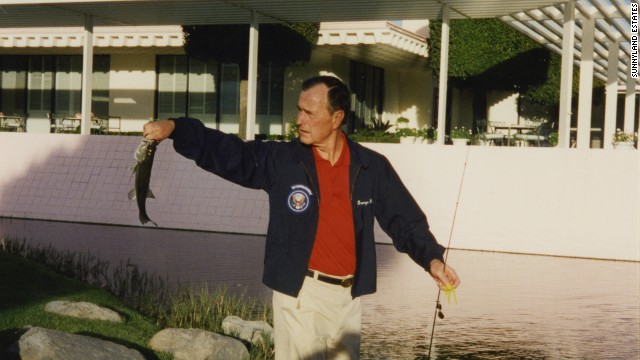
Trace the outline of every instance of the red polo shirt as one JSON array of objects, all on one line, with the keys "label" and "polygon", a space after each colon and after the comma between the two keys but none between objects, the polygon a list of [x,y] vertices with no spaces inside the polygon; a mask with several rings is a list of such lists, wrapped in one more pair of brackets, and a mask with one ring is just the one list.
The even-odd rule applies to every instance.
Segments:
[{"label": "red polo shirt", "polygon": [[355,273],[355,239],[352,208],[351,206],[349,176],[350,152],[344,134],[342,134],[344,145],[338,160],[333,166],[328,160],[322,159],[314,147],[313,151],[318,175],[320,199],[319,222],[313,249],[309,263],[309,268],[328,274],[338,276],[350,275]]}]

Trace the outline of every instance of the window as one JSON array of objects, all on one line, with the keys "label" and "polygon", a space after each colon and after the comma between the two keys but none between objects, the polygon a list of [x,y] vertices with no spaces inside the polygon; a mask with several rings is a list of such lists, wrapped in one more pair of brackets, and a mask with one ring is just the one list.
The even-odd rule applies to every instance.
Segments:
[{"label": "window", "polygon": [[270,65],[259,67],[258,72],[257,98],[256,111],[257,115],[255,133],[258,134],[282,134],[283,95],[284,91],[284,68],[281,66]]},{"label": "window", "polygon": [[187,57],[183,56],[160,56],[158,60],[158,74],[157,117],[161,119],[171,118],[185,116],[187,108],[187,85],[188,76]]},{"label": "window", "polygon": [[188,83],[189,92],[188,93],[188,99],[189,106],[188,111],[188,115],[199,119],[206,123],[215,124],[216,120],[217,99],[216,98],[216,83],[217,65],[209,61],[203,61],[192,59],[190,62],[190,67]]},{"label": "window", "polygon": [[[46,118],[48,113],[54,112],[60,115],[71,115],[81,111],[82,61],[82,56],[2,56],[0,60],[0,111],[6,114],[29,114],[29,118]],[[109,78],[110,56],[96,56],[94,59],[92,111],[96,114],[107,115],[109,104]]]},{"label": "window", "polygon": [[258,95],[257,104],[257,115],[274,115],[281,116],[283,107],[284,75],[284,68],[280,66],[269,65],[269,66],[259,66],[258,88],[257,91]]},{"label": "window", "polygon": [[192,59],[186,56],[158,56],[158,84],[157,107],[157,118],[163,119],[189,116],[197,118],[212,127],[219,127],[217,90],[218,66],[215,62]]},{"label": "window", "polygon": [[92,93],[92,112],[98,116],[105,116],[109,115],[109,98],[110,94],[109,90],[110,86],[109,76],[110,68],[110,56],[95,56],[93,62]]},{"label": "window", "polygon": [[237,64],[222,64],[221,68],[220,83],[220,92],[219,96],[220,106],[220,130],[232,133],[239,133],[240,113],[240,72]]},{"label": "window", "polygon": [[350,119],[349,127],[351,131],[373,125],[371,120],[376,119],[380,120],[382,115],[384,98],[384,69],[353,61],[351,63],[351,77],[350,81],[351,89],[354,95],[353,103],[354,113],[353,119]]},{"label": "window", "polygon": [[72,115],[81,112],[81,97],[82,75],[82,56],[60,56],[55,59],[56,64],[55,79],[55,103],[54,107],[56,114],[61,116]]},{"label": "window", "polygon": [[28,112],[31,117],[46,117],[47,113],[52,112],[52,103],[54,80],[53,82],[54,73],[53,68],[54,62],[54,58],[49,56],[30,56],[28,63]]},{"label": "window", "polygon": [[[73,115],[81,112],[82,106],[81,100],[82,76],[83,65],[82,62],[82,56],[59,56],[55,58],[56,65],[55,78],[55,97],[54,112],[60,116],[69,115]],[[92,89],[92,102],[91,111],[93,114],[105,116],[109,114],[109,76],[110,60],[109,56],[95,56],[93,60]]]},{"label": "window", "polygon": [[19,115],[27,113],[27,95],[26,91],[27,87],[27,58],[24,56],[4,56],[0,58],[0,111],[8,115]]},{"label": "window", "polygon": [[[240,70],[238,64],[218,64],[213,62],[190,58],[186,56],[158,56],[158,65],[157,118],[163,118],[187,116],[198,118],[210,127],[231,133],[239,133],[240,127],[241,96],[245,96],[241,90]],[[284,82],[284,67],[268,65],[259,67],[256,131],[257,134],[282,134],[282,117]]]}]

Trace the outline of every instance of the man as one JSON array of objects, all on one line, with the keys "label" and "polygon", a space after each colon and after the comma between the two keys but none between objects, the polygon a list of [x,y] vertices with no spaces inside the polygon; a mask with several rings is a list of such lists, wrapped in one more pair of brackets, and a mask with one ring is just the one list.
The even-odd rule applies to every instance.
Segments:
[{"label": "man", "polygon": [[360,339],[360,296],[376,292],[376,265],[374,235],[374,217],[391,238],[398,251],[404,252],[431,274],[439,287],[458,286],[459,280],[454,270],[443,263],[444,248],[438,244],[429,230],[426,218],[386,158],[349,140],[340,129],[350,109],[351,96],[347,86],[334,76],[316,76],[304,82],[299,96],[297,122],[300,137],[292,142],[241,141],[238,137],[207,128],[198,120],[185,118],[147,123],[144,127],[144,137],[160,141],[172,137],[175,150],[205,169],[242,186],[264,190],[269,194],[270,214],[265,253],[263,282],[273,290],[274,338],[276,359],[354,359],[359,357]]}]

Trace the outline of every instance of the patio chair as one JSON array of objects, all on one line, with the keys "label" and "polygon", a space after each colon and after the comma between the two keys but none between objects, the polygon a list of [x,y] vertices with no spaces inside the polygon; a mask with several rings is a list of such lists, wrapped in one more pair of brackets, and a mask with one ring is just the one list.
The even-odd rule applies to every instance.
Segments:
[{"label": "patio chair", "polygon": [[5,119],[5,126],[9,131],[16,132],[26,132],[26,125],[29,115],[30,114],[26,114],[24,115],[16,115],[7,119]]},{"label": "patio chair", "polygon": [[548,146],[549,142],[549,135],[553,131],[554,123],[544,120],[539,122],[537,127],[533,130],[527,133],[521,134],[517,134],[514,136],[515,140],[521,142],[527,146],[532,145],[540,147],[541,146]]},{"label": "patio chair", "polygon": [[63,126],[60,122],[58,117],[57,117],[55,113],[47,113],[47,118],[49,119],[50,125],[50,133],[59,133],[63,132]]},{"label": "patio chair", "polygon": [[483,141],[488,145],[494,145],[498,140],[502,146],[504,142],[506,135],[496,132],[494,127],[486,119],[482,119],[477,121],[477,131],[479,139]]}]

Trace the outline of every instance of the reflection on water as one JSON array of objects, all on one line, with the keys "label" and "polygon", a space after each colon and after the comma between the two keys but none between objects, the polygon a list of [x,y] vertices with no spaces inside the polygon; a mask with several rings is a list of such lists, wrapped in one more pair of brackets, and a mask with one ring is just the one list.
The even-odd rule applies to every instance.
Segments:
[{"label": "reflection on water", "polygon": [[[636,263],[463,251],[451,251],[448,263],[454,267],[463,281],[457,292],[458,303],[449,303],[441,296],[445,318],[436,322],[432,353],[443,359],[461,358],[473,359],[639,359],[639,302],[640,264]],[[380,258],[385,260],[381,265],[378,293],[366,298],[363,316],[367,359],[413,358],[420,348],[427,354],[437,293],[425,274],[390,247],[379,247]],[[411,348],[398,349],[398,344],[411,344]],[[394,272],[392,276],[385,276],[384,272]]]},{"label": "reflection on water", "polygon": [[270,290],[261,284],[262,264],[264,249],[264,236],[210,233],[190,231],[162,230],[155,228],[109,226],[59,222],[7,219],[0,218],[0,236],[24,239],[35,245],[40,244],[44,246],[51,244],[58,249],[79,252],[90,252],[99,258],[110,262],[111,268],[128,259],[143,271],[156,274],[162,277],[168,276],[170,281],[197,285],[206,284],[211,289],[223,284],[240,292],[246,289],[248,294],[252,296],[270,295]]},{"label": "reflection on water", "polygon": [[[457,291],[458,303],[449,303],[441,296],[445,318],[436,322],[432,350],[432,359],[639,359],[640,307],[640,263],[563,258],[465,251],[451,251],[448,262],[456,269],[463,282]],[[90,252],[114,264],[129,258],[144,271],[169,276],[170,280],[197,284],[206,283],[210,288],[225,285],[240,292],[246,288],[249,295],[269,300],[271,291],[261,284],[264,237],[138,228],[4,219],[0,219],[0,237],[25,239],[32,243],[51,244],[56,248]],[[438,290],[428,275],[405,255],[397,253],[391,245],[378,245],[378,290],[376,294],[363,297],[362,359],[404,359],[427,358]]]}]

